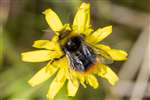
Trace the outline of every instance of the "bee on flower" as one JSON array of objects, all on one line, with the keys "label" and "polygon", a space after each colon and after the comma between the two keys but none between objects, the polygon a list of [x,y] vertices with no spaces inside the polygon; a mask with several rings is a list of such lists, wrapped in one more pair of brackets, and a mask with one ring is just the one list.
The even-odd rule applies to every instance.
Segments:
[{"label": "bee on flower", "polygon": [[121,50],[113,49],[106,45],[102,44],[101,43],[102,40],[112,33],[112,26],[107,26],[103,28],[99,28],[95,31],[93,30],[91,25],[90,22],[90,4],[88,3],[82,3],[77,12],[74,18],[73,24],[71,25],[67,23],[68,24],[63,24],[58,16],[54,11],[50,9],[46,9],[43,13],[47,22],[49,26],[54,32],[55,33],[52,38],[51,40],[38,40],[33,43],[33,47],[40,49],[41,50],[38,50],[27,52],[22,53],[22,60],[26,62],[43,62],[48,61],[48,64],[45,66],[34,75],[28,82],[31,86],[36,86],[50,78],[51,76],[56,74],[56,75],[49,87],[48,91],[47,96],[50,100],[52,100],[63,86],[66,81],[67,83],[68,96],[75,96],[80,85],[81,84],[84,88],[88,84],[94,88],[98,88],[99,84],[97,78],[95,77],[96,75],[108,80],[109,83],[113,85],[119,80],[118,76],[104,63],[104,59],[113,61],[119,61],[126,60],[127,58],[127,54],[125,51]]}]

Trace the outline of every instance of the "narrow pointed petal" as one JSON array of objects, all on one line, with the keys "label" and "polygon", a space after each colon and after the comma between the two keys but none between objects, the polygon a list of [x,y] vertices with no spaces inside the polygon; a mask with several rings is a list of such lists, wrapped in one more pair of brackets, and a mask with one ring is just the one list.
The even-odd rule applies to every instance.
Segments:
[{"label": "narrow pointed petal", "polygon": [[52,10],[50,9],[48,9],[44,11],[43,14],[45,14],[45,18],[49,26],[52,30],[56,32],[60,31],[63,27],[63,25],[57,14]]},{"label": "narrow pointed petal", "polygon": [[[28,82],[30,85],[34,87],[34,86],[38,85],[43,82],[50,78],[57,70],[57,68],[55,68],[51,65],[48,64],[48,65],[44,67],[35,74]],[[47,70],[48,67],[49,70]]]},{"label": "narrow pointed petal", "polygon": [[86,41],[90,43],[94,43],[94,44],[98,43],[104,39],[109,35],[112,33],[112,26],[106,26],[108,27],[100,28],[98,29],[86,38]]},{"label": "narrow pointed petal", "polygon": [[67,86],[68,92],[68,96],[75,96],[79,87],[79,83],[77,79],[71,79],[73,80],[69,79],[68,82]]},{"label": "narrow pointed petal", "polygon": [[62,54],[63,53],[59,51],[55,51],[43,50],[35,50],[37,51],[32,51],[23,53],[21,54],[22,58],[23,61],[28,62],[42,62],[47,61],[51,59],[60,57]]},{"label": "narrow pointed petal", "polygon": [[119,79],[117,75],[114,73],[116,72],[114,72],[107,66],[103,64],[99,64],[98,69],[98,75],[101,77],[105,78],[107,81],[108,79],[108,81],[111,85],[115,85],[116,83]]},{"label": "narrow pointed petal", "polygon": [[47,96],[50,100],[54,100],[53,99],[59,91],[63,86],[66,80],[66,74],[64,70],[65,69],[60,69],[58,73],[57,74],[57,75],[53,81],[52,82],[49,88]]},{"label": "narrow pointed petal", "polygon": [[79,32],[79,33],[83,33],[86,29],[90,27],[90,4],[86,3],[82,3],[75,16],[73,23],[73,30]]},{"label": "narrow pointed petal", "polygon": [[52,50],[60,50],[59,44],[56,42],[51,41],[47,40],[38,40],[34,42],[33,47],[38,48],[42,48]]},{"label": "narrow pointed petal", "polygon": [[91,86],[96,89],[96,87],[97,89],[99,85],[98,81],[94,75],[88,75],[87,78],[88,79],[86,79],[90,86]]}]

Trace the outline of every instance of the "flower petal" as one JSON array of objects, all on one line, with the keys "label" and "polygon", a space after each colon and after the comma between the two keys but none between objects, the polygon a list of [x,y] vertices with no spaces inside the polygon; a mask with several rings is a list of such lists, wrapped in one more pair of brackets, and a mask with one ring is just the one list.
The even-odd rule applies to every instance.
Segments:
[{"label": "flower petal", "polygon": [[42,13],[45,14],[45,18],[48,24],[51,28],[52,30],[56,32],[60,31],[63,27],[63,25],[61,21],[57,15],[54,11],[50,9],[47,9]]},{"label": "flower petal", "polygon": [[63,53],[59,51],[55,51],[43,50],[35,50],[37,51],[32,51],[23,53],[21,54],[22,56],[22,60],[26,62],[42,62],[47,61],[51,59],[60,57],[62,54]]},{"label": "flower petal", "polygon": [[112,60],[111,56],[107,53],[107,49],[108,50],[112,49],[108,46],[101,44],[96,44],[92,46],[95,51],[98,55],[100,55],[105,58],[111,60]]},{"label": "flower petal", "polygon": [[97,44],[94,46],[105,51],[112,49],[109,47],[109,46],[101,44]]},{"label": "flower petal", "polygon": [[71,79],[73,80],[69,79],[68,82],[67,86],[68,92],[68,96],[75,96],[79,87],[79,84],[77,79]]},{"label": "flower petal", "polygon": [[111,56],[113,60],[122,61],[123,60],[127,60],[127,55],[128,55],[125,51],[121,50],[112,49],[107,51],[110,56]]},{"label": "flower petal", "polygon": [[[28,82],[31,86],[35,86],[40,84],[41,83],[45,81],[53,75],[57,70],[57,68],[55,68],[51,65],[49,64],[43,68],[36,73]],[[47,70],[48,67],[49,70]]]},{"label": "flower petal", "polygon": [[94,75],[88,75],[87,78],[88,79],[86,79],[89,84],[90,85],[94,88],[96,88],[94,89],[98,88],[99,84],[98,81]]},{"label": "flower petal", "polygon": [[98,73],[97,74],[102,77],[108,80],[108,81],[111,85],[115,85],[118,80],[119,80],[118,76],[107,66],[103,64],[99,64],[98,67]]},{"label": "flower petal", "polygon": [[93,46],[97,48],[102,50],[98,51],[101,52],[99,53],[103,55],[102,56],[106,57],[106,58],[118,61],[126,60],[128,55],[125,51],[121,50],[113,49],[112,50],[109,46],[101,44],[97,44]]},{"label": "flower petal", "polygon": [[86,36],[86,37],[91,34],[94,30],[91,28],[89,28],[85,30],[84,33],[80,33],[82,34]]},{"label": "flower petal", "polygon": [[62,69],[60,69],[58,73],[57,74],[57,75],[53,81],[52,82],[49,88],[47,96],[50,100],[52,100],[63,86],[66,80],[66,75],[65,74],[66,72]]},{"label": "flower petal", "polygon": [[87,87],[85,83],[85,74],[80,72],[78,72],[74,70],[70,70],[70,72],[73,78],[74,77],[78,79],[78,80],[85,89]]},{"label": "flower petal", "polygon": [[59,67],[59,68],[63,68],[64,69],[69,67],[68,60],[66,57],[63,57],[63,58],[54,62],[53,65]]},{"label": "flower petal", "polygon": [[97,29],[97,30],[90,35],[86,37],[88,38],[84,39],[89,43],[95,43],[93,44],[98,43],[104,39],[109,35],[112,33],[112,26],[108,26],[106,27]]},{"label": "flower petal", "polygon": [[79,33],[83,33],[85,30],[86,29],[90,27],[90,4],[86,3],[82,3],[75,16],[73,23],[73,30],[79,32]]},{"label": "flower petal", "polygon": [[43,48],[51,50],[60,50],[59,44],[56,42],[51,41],[47,40],[38,40],[34,42],[33,47],[39,48]]},{"label": "flower petal", "polygon": [[85,83],[85,78],[82,74],[78,74],[78,78],[82,86],[85,88],[87,87]]}]

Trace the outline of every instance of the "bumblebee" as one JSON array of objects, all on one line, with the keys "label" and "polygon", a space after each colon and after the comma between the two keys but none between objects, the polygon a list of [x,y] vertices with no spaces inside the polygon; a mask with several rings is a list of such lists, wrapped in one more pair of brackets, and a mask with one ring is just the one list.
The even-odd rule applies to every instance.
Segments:
[{"label": "bumblebee", "polygon": [[66,55],[69,59],[70,63],[70,65],[72,68],[73,69],[77,71],[83,72],[88,70],[89,68],[95,64],[96,64],[96,55],[92,49],[87,45],[84,42],[83,38],[80,36],[76,36],[72,37],[67,41],[63,47],[64,48],[62,48]]},{"label": "bumblebee", "polygon": [[60,46],[65,55],[64,55],[59,58],[54,59],[54,60],[58,60],[64,57],[65,56],[67,57],[70,64],[71,69],[75,70],[76,71],[83,72],[87,72],[94,68],[98,62],[103,61],[103,62],[105,61],[103,57],[96,57],[98,56],[96,52],[91,48],[93,47],[89,47],[91,46],[87,44],[84,40],[84,35],[83,37],[80,33],[80,35],[75,35],[71,36],[70,33],[72,32],[68,31],[62,31],[61,33],[60,31],[59,42]]}]

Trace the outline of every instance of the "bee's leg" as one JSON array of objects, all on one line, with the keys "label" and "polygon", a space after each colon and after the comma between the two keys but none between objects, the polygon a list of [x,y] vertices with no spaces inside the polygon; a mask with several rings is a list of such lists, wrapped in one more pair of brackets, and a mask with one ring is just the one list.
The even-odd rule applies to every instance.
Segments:
[{"label": "bee's leg", "polygon": [[51,62],[51,64],[55,61],[57,61],[63,58],[65,55],[62,55],[62,56],[58,58],[54,58]]}]

